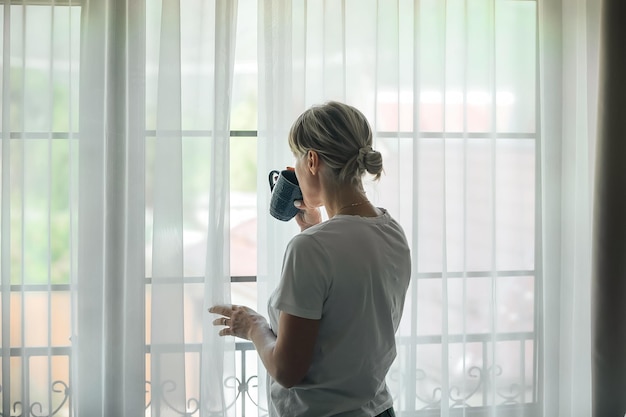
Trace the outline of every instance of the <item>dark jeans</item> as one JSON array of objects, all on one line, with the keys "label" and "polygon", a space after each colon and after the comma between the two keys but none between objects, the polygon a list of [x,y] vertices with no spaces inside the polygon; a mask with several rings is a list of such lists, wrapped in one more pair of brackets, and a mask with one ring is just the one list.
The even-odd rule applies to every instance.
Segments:
[{"label": "dark jeans", "polygon": [[396,417],[395,414],[394,410],[393,408],[389,408],[389,409],[385,411],[377,416],[375,417]]}]

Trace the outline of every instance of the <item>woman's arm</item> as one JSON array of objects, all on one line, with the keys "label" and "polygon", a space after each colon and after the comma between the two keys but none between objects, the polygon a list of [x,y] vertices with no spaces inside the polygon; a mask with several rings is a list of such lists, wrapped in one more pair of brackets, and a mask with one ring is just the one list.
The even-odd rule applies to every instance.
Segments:
[{"label": "woman's arm", "polygon": [[279,326],[280,330],[278,336],[273,333],[264,317],[248,307],[223,305],[211,307],[209,312],[223,315],[212,323],[217,326],[227,326],[219,332],[221,336],[231,335],[252,341],[266,369],[273,379],[286,388],[290,388],[302,380],[310,367],[313,358],[315,345],[319,330],[319,320],[314,320],[302,318],[281,312],[279,320]]}]

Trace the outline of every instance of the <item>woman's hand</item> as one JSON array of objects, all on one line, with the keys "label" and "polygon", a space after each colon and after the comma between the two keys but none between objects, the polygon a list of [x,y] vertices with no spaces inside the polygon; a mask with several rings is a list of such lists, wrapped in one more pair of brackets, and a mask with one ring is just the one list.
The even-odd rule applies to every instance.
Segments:
[{"label": "woman's hand", "polygon": [[314,225],[321,223],[322,219],[320,210],[316,207],[312,208],[309,207],[302,201],[299,200],[294,202],[294,206],[300,209],[299,213],[295,217],[297,223],[303,231]]},{"label": "woman's hand", "polygon": [[220,336],[227,336],[229,335],[239,337],[247,340],[251,340],[251,332],[260,326],[270,328],[266,319],[255,311],[245,306],[229,305],[217,305],[210,308],[208,312],[222,315],[222,317],[218,318],[213,321],[213,325],[218,326],[225,326],[219,333]]},{"label": "woman's hand", "polygon": [[252,341],[268,373],[278,382],[285,387],[289,388],[301,381],[310,367],[313,360],[314,349],[319,331],[320,321],[302,318],[281,312],[279,319],[280,338],[273,332],[264,317],[247,307],[232,305],[217,305],[209,309],[210,313],[218,314],[222,316],[213,321],[214,326],[226,326],[218,332],[222,336],[232,335]]}]

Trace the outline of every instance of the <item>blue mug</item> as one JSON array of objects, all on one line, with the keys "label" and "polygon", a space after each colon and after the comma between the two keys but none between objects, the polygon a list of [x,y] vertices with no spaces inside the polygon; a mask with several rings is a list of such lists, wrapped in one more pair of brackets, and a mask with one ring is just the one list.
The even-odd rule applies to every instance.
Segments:
[{"label": "blue mug", "polygon": [[271,194],[270,203],[270,214],[275,218],[282,221],[287,221],[293,218],[299,212],[298,208],[294,206],[294,201],[304,200],[294,171],[288,169],[283,171],[272,170],[269,174],[269,181]]}]

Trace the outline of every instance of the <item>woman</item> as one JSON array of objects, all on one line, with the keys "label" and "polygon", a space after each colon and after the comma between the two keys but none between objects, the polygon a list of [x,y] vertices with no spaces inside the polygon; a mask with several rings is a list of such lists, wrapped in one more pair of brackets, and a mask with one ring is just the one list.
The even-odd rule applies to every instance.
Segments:
[{"label": "woman", "polygon": [[[336,101],[308,109],[296,120],[289,133],[289,145],[296,158],[295,171],[305,201],[294,203],[301,209],[296,220],[302,231],[291,240],[286,249],[280,284],[269,300],[269,321],[251,309],[241,306],[214,306],[209,311],[223,316],[214,321],[215,326],[225,326],[220,332],[221,336],[232,335],[252,341],[270,376],[270,416],[394,416],[391,397],[385,383],[385,377],[396,355],[395,336],[401,317],[410,275],[410,253],[402,227],[383,209],[376,207],[368,200],[360,180],[366,171],[379,179],[383,168],[381,154],[372,149],[372,132],[364,115],[353,107]],[[329,219],[323,222],[318,209],[325,206]]]}]

